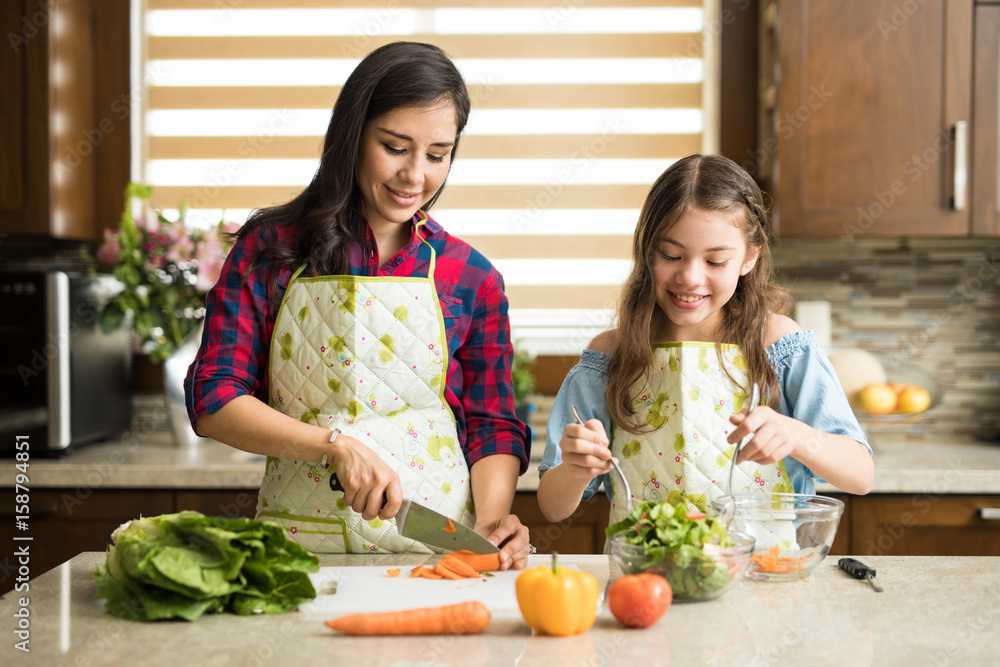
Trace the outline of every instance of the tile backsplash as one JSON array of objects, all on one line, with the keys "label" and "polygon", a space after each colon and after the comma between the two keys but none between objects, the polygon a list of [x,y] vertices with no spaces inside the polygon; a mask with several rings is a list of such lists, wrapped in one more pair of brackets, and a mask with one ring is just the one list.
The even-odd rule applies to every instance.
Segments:
[{"label": "tile backsplash", "polygon": [[867,422],[863,424],[874,440],[881,433],[906,433],[931,439],[936,434],[967,434],[996,433],[1000,428],[1000,239],[864,239],[853,242],[824,239],[781,239],[774,249],[778,278],[797,300],[825,300],[831,303],[832,327],[831,338],[833,347],[859,347],[887,357],[891,363],[908,363],[932,373],[944,389],[941,404],[912,423]]}]

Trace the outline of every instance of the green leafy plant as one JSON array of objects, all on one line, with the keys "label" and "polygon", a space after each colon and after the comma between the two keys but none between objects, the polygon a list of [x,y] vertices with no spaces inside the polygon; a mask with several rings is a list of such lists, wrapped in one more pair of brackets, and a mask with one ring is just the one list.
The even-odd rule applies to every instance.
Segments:
[{"label": "green leafy plant", "polygon": [[93,256],[87,256],[93,273],[111,272],[125,288],[105,305],[99,316],[102,329],[107,332],[117,329],[130,311],[134,316],[134,325],[140,347],[154,361],[163,361],[205,317],[205,295],[217,280],[227,253],[232,244],[230,234],[239,229],[239,224],[220,222],[203,230],[186,222],[186,207],[182,201],[178,220],[171,220],[151,206],[152,187],[129,182],[124,195],[125,203],[119,229],[105,229],[103,242]]},{"label": "green leafy plant", "polygon": [[99,565],[94,575],[98,585],[97,597],[106,599],[105,609],[113,615],[124,619],[146,621],[177,618],[193,621],[206,613],[228,612],[243,615],[258,613],[281,613],[295,610],[300,603],[315,597],[315,590],[307,574],[319,570],[318,558],[285,537],[283,528],[275,523],[246,518],[208,517],[192,510],[178,513],[134,520],[116,530],[104,564]]},{"label": "green leafy plant", "polygon": [[511,376],[514,395],[516,405],[522,405],[527,403],[529,397],[534,389],[535,381],[533,370],[535,358],[515,341]]}]

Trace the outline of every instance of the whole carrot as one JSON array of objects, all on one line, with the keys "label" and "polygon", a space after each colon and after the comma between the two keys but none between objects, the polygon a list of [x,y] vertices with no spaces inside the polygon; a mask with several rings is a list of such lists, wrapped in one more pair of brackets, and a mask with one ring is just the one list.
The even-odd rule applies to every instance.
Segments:
[{"label": "whole carrot", "polygon": [[458,604],[388,612],[357,614],[326,621],[326,625],[333,630],[352,635],[423,635],[446,634],[477,634],[486,629],[490,620],[490,613],[486,606],[479,602],[466,602]]}]

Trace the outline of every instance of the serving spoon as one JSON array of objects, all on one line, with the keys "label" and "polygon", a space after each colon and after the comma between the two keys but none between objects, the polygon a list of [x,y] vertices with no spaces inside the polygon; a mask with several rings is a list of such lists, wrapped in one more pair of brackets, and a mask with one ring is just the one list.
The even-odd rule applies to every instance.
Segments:
[{"label": "serving spoon", "polygon": [[[612,465],[618,474],[623,484],[625,493],[628,513],[631,514],[633,508],[631,492],[629,485],[622,470],[613,457],[611,460]],[[576,423],[585,426],[585,422],[581,417],[576,407],[572,405],[570,407]]]},{"label": "serving spoon", "polygon": [[[733,494],[733,480],[738,456],[744,443],[753,437],[753,432],[741,441],[736,443],[731,463],[728,481],[727,494],[713,501],[711,506],[716,510],[718,519],[728,526],[734,517],[736,506]],[[758,406],[760,399],[760,389],[758,383],[754,382],[752,388],[750,400],[747,411],[748,418],[752,411]]]}]

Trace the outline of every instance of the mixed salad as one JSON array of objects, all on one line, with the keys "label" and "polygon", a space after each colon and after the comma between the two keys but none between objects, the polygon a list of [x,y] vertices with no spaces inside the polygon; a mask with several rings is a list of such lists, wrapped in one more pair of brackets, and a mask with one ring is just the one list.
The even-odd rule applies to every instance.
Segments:
[{"label": "mixed salad", "polygon": [[641,548],[642,556],[633,558],[625,557],[630,574],[647,572],[663,575],[670,584],[676,599],[702,599],[712,597],[715,593],[728,586],[741,569],[742,563],[731,563],[724,557],[722,549],[733,546],[724,523],[686,505],[657,501],[650,501],[635,507],[628,517],[606,528],[608,536]]}]

